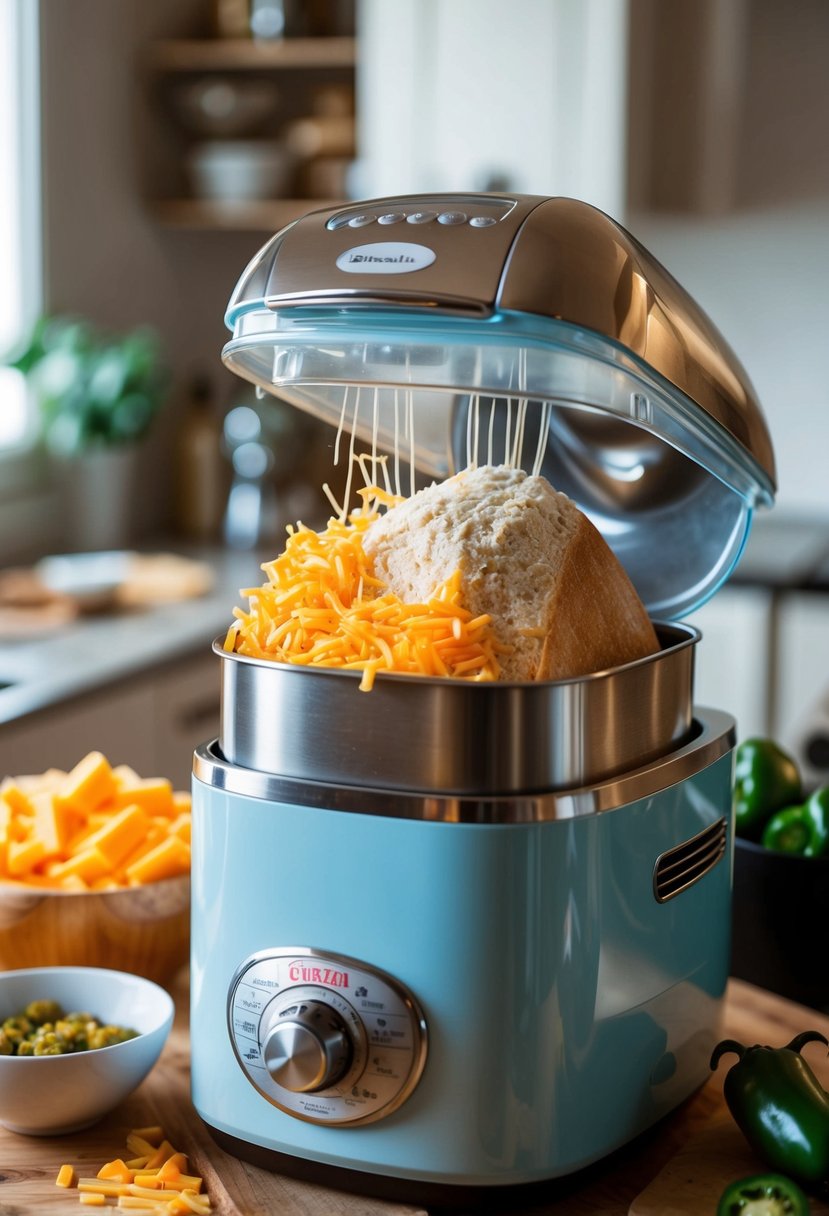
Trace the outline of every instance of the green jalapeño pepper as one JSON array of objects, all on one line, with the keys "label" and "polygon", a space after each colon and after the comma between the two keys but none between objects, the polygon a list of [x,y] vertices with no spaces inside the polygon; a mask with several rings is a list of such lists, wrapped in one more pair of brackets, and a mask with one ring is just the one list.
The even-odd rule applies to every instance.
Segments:
[{"label": "green jalape\u00f1o pepper", "polygon": [[809,1203],[807,1197],[797,1184],[786,1176],[770,1173],[743,1179],[729,1185],[723,1193],[718,1204],[716,1216],[809,1216]]},{"label": "green jalape\u00f1o pepper", "polygon": [[735,830],[738,836],[756,841],[760,839],[764,825],[774,812],[798,802],[802,796],[801,780],[798,768],[792,757],[770,739],[748,738],[736,749],[734,794]]},{"label": "green jalape\u00f1o pepper", "polygon": [[729,1110],[752,1149],[774,1170],[779,1170],[809,1188],[829,1181],[829,1096],[799,1052],[806,1043],[817,1041],[829,1047],[829,1041],[819,1031],[806,1031],[794,1038],[787,1046],[778,1049],[759,1045],[747,1047],[733,1040],[724,1040],[714,1048],[710,1068],[715,1069],[722,1055],[734,1052],[740,1057],[725,1076],[724,1094]]},{"label": "green jalape\u00f1o pepper", "polygon": [[798,854],[808,857],[821,857],[829,854],[829,786],[815,791],[803,805],[788,807],[775,813],[768,821],[763,831],[761,839],[764,846],[775,851]]}]

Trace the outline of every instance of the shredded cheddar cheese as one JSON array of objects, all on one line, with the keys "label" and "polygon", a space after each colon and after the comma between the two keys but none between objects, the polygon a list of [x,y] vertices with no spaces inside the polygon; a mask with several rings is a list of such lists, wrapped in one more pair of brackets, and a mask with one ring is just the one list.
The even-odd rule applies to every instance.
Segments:
[{"label": "shredded cheddar cheese", "polygon": [[289,527],[286,548],[279,557],[261,566],[269,581],[263,586],[240,591],[249,601],[249,611],[237,608],[224,643],[225,650],[255,658],[315,667],[334,667],[362,671],[361,690],[370,691],[378,671],[425,676],[459,677],[480,681],[498,679],[497,645],[490,631],[490,616],[474,617],[462,604],[460,571],[453,573],[426,604],[405,604],[374,577],[361,537],[379,514],[377,504],[392,506],[400,500],[377,486],[360,490],[364,504],[344,521],[332,518],[320,534],[304,526]]},{"label": "shredded cheddar cheese", "polygon": [[128,1149],[137,1143],[152,1149],[150,1157],[144,1156],[130,1162],[118,1157],[102,1165],[96,1177],[80,1177],[75,1182],[75,1171],[71,1165],[62,1165],[55,1185],[75,1188],[82,1205],[150,1211],[160,1216],[210,1216],[212,1205],[209,1195],[202,1191],[203,1177],[188,1173],[188,1158],[167,1140],[160,1126],[132,1130],[127,1137]]}]

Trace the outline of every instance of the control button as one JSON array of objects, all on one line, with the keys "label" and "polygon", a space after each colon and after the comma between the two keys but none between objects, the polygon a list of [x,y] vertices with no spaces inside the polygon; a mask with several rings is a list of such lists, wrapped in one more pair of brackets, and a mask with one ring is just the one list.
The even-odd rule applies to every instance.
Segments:
[{"label": "control button", "polygon": [[361,228],[375,222],[375,217],[371,215],[362,214],[360,215],[354,216],[348,220],[348,226],[354,228]]},{"label": "control button", "polygon": [[433,221],[436,217],[436,213],[432,211],[417,211],[407,216],[407,222],[411,224],[424,224]]},{"label": "control button", "polygon": [[381,225],[391,225],[401,222],[406,218],[404,213],[396,212],[392,212],[379,216],[377,222]]},{"label": "control button", "polygon": [[466,222],[467,218],[466,214],[462,212],[445,212],[438,215],[438,222],[447,226],[463,224]]},{"label": "control button", "polygon": [[488,216],[479,216],[473,216],[469,221],[469,225],[475,227],[486,227],[494,225],[497,222],[495,218]]},{"label": "control button", "polygon": [[340,228],[349,223],[350,216],[347,214],[341,214],[332,218],[327,222],[326,227],[330,230],[335,230]]},{"label": "control button", "polygon": [[338,1013],[321,1001],[310,1001],[284,1016],[278,1015],[270,1023],[262,1043],[262,1055],[266,1067],[277,1084],[290,1091],[297,1093],[314,1092],[328,1088],[346,1073],[351,1063],[352,1053],[351,1043],[343,1020]]}]

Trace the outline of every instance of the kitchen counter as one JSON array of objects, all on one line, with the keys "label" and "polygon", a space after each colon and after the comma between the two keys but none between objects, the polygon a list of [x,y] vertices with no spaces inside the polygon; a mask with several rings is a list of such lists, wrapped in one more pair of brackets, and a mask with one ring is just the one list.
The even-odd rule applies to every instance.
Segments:
[{"label": "kitchen counter", "polygon": [[[197,652],[208,654],[213,638],[225,633],[235,605],[240,604],[239,589],[264,581],[259,565],[263,558],[256,553],[217,548],[184,549],[175,545],[175,551],[208,564],[214,573],[214,583],[208,594],[188,600],[139,609],[79,616],[76,620],[47,636],[0,641],[0,724],[18,721],[70,699]],[[173,551],[164,544],[147,551]]]},{"label": "kitchen counter", "polygon": [[[54,1180],[60,1165],[69,1161],[84,1174],[94,1174],[104,1162],[122,1154],[127,1133],[132,1127],[161,1124],[175,1146],[188,1154],[195,1171],[203,1176],[216,1213],[227,1216],[415,1216],[422,1208],[349,1195],[263,1171],[226,1155],[214,1144],[200,1122],[189,1099],[186,973],[174,987],[178,1011],[175,1026],[158,1065],[133,1096],[93,1129],[60,1138],[28,1138],[0,1129],[0,1214],[7,1216],[53,1216],[78,1210],[77,1193],[56,1191]],[[728,1065],[727,1057],[710,1081],[671,1115],[630,1145],[571,1178],[547,1184],[532,1204],[512,1203],[500,1210],[523,1216],[693,1216],[713,1211],[717,1196],[728,1181],[761,1170],[726,1111],[721,1088]],[[727,996],[724,1035],[747,1043],[764,1042],[780,1046],[804,1029],[819,1029],[829,1036],[829,1018],[737,980],[731,980]],[[829,1086],[829,1064],[816,1049],[807,1049],[808,1060],[823,1083]],[[812,1216],[829,1213],[829,1206],[813,1202]]]}]

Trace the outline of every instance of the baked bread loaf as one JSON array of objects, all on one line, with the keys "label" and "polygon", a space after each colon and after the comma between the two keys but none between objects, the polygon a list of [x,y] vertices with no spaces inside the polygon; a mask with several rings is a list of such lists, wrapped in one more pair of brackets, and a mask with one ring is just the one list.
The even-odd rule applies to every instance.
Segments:
[{"label": "baked bread loaf", "polygon": [[483,466],[427,487],[393,508],[370,525],[362,538],[365,551],[373,561],[375,574],[405,603],[425,602],[443,581],[460,569],[464,604],[475,615],[490,614],[496,641],[505,649],[498,655],[503,681],[570,679],[636,660],[658,651],[659,643],[649,617],[623,567],[596,528],[566,495],[555,491],[545,479],[503,466]]}]

